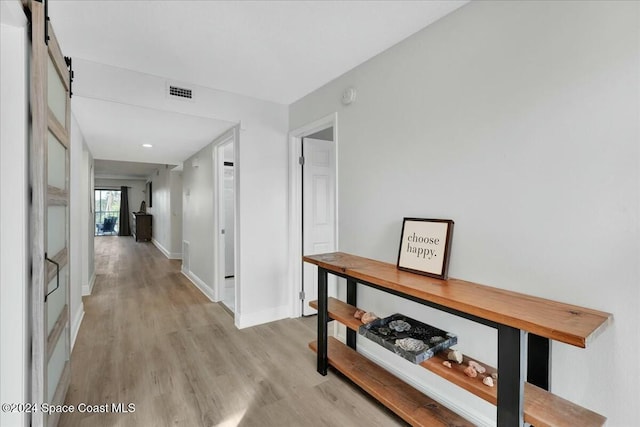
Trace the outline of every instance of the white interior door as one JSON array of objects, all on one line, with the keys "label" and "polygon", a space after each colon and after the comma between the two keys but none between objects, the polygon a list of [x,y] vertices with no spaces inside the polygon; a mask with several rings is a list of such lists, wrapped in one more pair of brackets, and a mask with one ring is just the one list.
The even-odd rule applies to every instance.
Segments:
[{"label": "white interior door", "polygon": [[230,278],[234,277],[234,246],[235,232],[234,228],[235,204],[235,200],[234,167],[232,162],[225,161],[224,170],[224,199],[225,221],[224,226],[225,232],[224,236],[225,244],[225,278]]},{"label": "white interior door", "polygon": [[[336,245],[336,177],[335,143],[331,141],[304,138],[302,142],[303,164],[303,198],[303,255],[310,255],[335,251]],[[302,311],[303,315],[315,314],[316,310],[308,306],[309,301],[317,299],[317,267],[308,263],[303,263],[303,286]],[[335,276],[329,275],[329,289],[335,286]]]},{"label": "white interior door", "polygon": [[235,239],[238,209],[236,203],[237,195],[239,191],[236,172],[237,170],[236,149],[238,142],[236,128],[213,142],[216,144],[214,152],[216,190],[214,195],[216,214],[215,222],[218,232],[213,244],[216,248],[215,285],[217,298],[230,310],[235,313],[239,294],[239,278],[236,269],[236,263],[237,243]]},{"label": "white interior door", "polygon": [[[69,71],[50,23],[45,34],[45,12],[42,2],[32,1],[28,4],[31,10],[32,22],[30,77],[31,100],[30,181],[32,192],[30,211],[30,227],[32,274],[32,402],[58,405],[64,402],[70,379],[69,277],[69,214],[70,82]],[[31,415],[31,426],[57,426],[59,414],[48,415],[40,411],[34,411]]]}]

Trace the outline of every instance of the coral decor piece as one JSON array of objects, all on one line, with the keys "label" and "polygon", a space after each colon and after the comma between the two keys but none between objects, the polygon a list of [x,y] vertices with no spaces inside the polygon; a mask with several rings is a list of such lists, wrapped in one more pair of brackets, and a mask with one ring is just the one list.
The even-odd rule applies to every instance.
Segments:
[{"label": "coral decor piece", "polygon": [[451,369],[452,367],[452,365],[450,361],[443,361],[442,364],[446,367]]},{"label": "coral decor piece", "polygon": [[482,374],[486,372],[486,368],[478,363],[472,360],[469,360],[468,365],[472,367],[480,374]]},{"label": "coral decor piece", "polygon": [[362,317],[365,313],[366,312],[360,309],[356,309],[355,313],[354,313],[353,317],[357,319],[361,319]]},{"label": "coral decor piece", "polygon": [[464,374],[472,378],[478,377],[477,376],[478,374],[476,370],[471,366],[467,366],[464,370]]},{"label": "coral decor piece", "polygon": [[378,319],[378,317],[375,313],[371,312],[366,312],[368,313],[363,314],[361,320],[363,324],[368,324],[377,319]]}]

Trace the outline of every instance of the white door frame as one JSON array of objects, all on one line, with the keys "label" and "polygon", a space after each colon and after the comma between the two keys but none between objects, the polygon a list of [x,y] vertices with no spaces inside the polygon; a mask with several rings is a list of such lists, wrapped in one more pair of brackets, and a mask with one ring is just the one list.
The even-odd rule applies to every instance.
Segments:
[{"label": "white door frame", "polygon": [[338,155],[339,151],[337,127],[338,123],[338,113],[336,112],[289,132],[289,252],[288,258],[289,272],[290,317],[294,318],[302,316],[299,294],[302,289],[302,196],[302,170],[299,160],[302,154],[302,138],[313,134],[326,128],[333,127],[333,139],[335,144],[336,162],[336,174],[335,209],[336,221],[335,234],[336,250],[338,250],[338,220],[339,216],[338,193]]},{"label": "white door frame", "polygon": [[224,254],[219,249],[224,240],[224,236],[220,233],[224,215],[223,209],[224,205],[222,201],[224,197],[224,180],[218,179],[224,172],[223,164],[224,160],[224,146],[231,142],[234,144],[234,238],[235,311],[234,309],[235,319],[239,319],[241,296],[241,283],[239,251],[240,247],[240,221],[238,220],[240,212],[240,164],[239,160],[240,146],[240,123],[215,139],[212,152],[213,158],[214,216],[213,250],[214,282],[213,290],[215,302],[221,301],[225,285],[225,275]]}]

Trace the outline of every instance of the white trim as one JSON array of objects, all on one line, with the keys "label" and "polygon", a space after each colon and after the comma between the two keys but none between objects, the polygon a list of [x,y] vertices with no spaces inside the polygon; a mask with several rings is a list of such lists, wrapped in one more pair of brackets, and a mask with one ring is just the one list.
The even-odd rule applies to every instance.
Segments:
[{"label": "white trim", "polygon": [[174,252],[170,252],[159,242],[154,238],[152,238],[152,242],[157,249],[164,255],[169,259],[182,259],[182,253]]},{"label": "white trim", "polygon": [[217,302],[214,297],[213,289],[209,286],[196,275],[189,271],[181,270],[182,274],[194,284],[207,298],[213,302]]},{"label": "white trim", "polygon": [[335,241],[335,251],[339,248],[338,229],[339,218],[338,189],[339,160],[338,127],[338,113],[336,112],[289,132],[289,204],[288,208],[289,214],[289,237],[288,264],[290,317],[300,317],[302,313],[300,301],[298,296],[302,288],[301,278],[302,274],[302,202],[300,196],[302,189],[302,172],[299,162],[301,154],[301,142],[302,138],[329,127],[333,127],[333,138],[335,146],[335,168],[336,172],[335,211],[336,218]]},{"label": "white trim", "polygon": [[234,144],[234,225],[234,265],[235,287],[235,305],[234,315],[239,313],[241,289],[240,258],[240,223],[238,219],[240,215],[240,136],[241,123],[239,123],[214,140],[212,152],[213,160],[213,185],[214,213],[213,254],[214,276],[213,294],[218,302],[223,299],[225,284],[225,269],[223,253],[217,249],[221,246],[221,235],[219,231],[221,227],[221,200],[224,196],[223,190],[224,182],[218,182],[218,178],[222,172],[219,166],[224,162],[223,147],[229,143]]},{"label": "white trim", "polygon": [[92,294],[92,291],[95,284],[96,278],[95,270],[90,279],[88,284],[84,284],[82,287],[82,296],[87,296]]},{"label": "white trim", "polygon": [[288,318],[290,309],[289,305],[285,305],[278,307],[252,313],[244,314],[236,313],[235,320],[236,327],[239,329],[250,327]]},{"label": "white trim", "polygon": [[82,304],[81,304],[72,322],[71,327],[71,346],[70,350],[73,350],[80,327],[85,313]]},{"label": "white trim", "polygon": [[475,425],[483,427],[490,427],[495,426],[495,420],[492,420],[474,411],[469,411],[469,408],[459,402],[453,401],[443,396],[435,385],[431,385],[427,382],[419,381],[401,369],[401,365],[396,365],[387,362],[382,359],[362,346],[358,346],[358,352],[368,359],[387,370],[395,376],[438,402],[469,421]]}]

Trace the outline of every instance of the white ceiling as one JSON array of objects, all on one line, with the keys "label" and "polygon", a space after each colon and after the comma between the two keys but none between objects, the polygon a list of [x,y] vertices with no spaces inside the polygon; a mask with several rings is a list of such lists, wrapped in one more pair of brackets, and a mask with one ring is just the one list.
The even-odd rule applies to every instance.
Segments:
[{"label": "white ceiling", "polygon": [[65,54],[107,64],[288,105],[468,2],[455,0],[435,1],[140,1],[71,1],[53,0],[49,6],[49,14]]},{"label": "white ceiling", "polygon": [[[148,74],[288,105],[465,4],[469,0],[387,1],[128,1],[104,0],[79,1],[53,0],[49,2],[49,14],[64,54],[74,58]],[[120,160],[158,164],[179,164],[208,144],[234,123],[123,104],[79,95],[73,97],[73,112],[95,159]],[[116,169],[125,174],[125,166],[106,163]],[[142,148],[143,143],[153,143],[153,149]]]},{"label": "white ceiling", "polygon": [[[166,164],[176,164],[186,159],[211,142],[213,138],[235,125],[230,122],[123,104],[102,100],[73,96],[74,112],[93,155],[95,159],[118,160]],[[154,146],[149,149],[141,146],[146,143]]]}]

